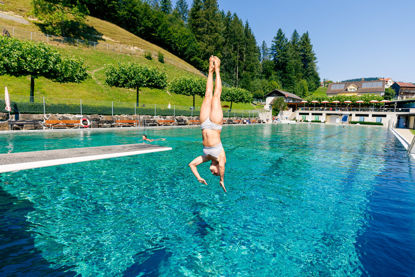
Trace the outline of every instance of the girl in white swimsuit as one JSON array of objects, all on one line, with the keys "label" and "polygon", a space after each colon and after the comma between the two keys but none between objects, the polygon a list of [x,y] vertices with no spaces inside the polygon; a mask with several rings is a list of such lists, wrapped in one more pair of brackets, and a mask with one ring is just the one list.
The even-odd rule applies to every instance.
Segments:
[{"label": "girl in white swimsuit", "polygon": [[[200,176],[197,170],[197,166],[202,163],[210,161],[211,162],[210,169],[211,173],[216,176],[220,176],[220,184],[225,192],[224,177],[226,160],[226,156],[221,141],[220,137],[223,121],[223,114],[220,100],[222,89],[222,85],[220,75],[220,59],[212,56],[209,61],[209,72],[207,81],[205,97],[201,107],[200,115],[203,143],[203,151],[204,155],[199,156],[192,161],[189,165],[193,173],[199,182],[207,185],[206,181]],[[215,90],[213,95],[213,73],[216,72]]]}]

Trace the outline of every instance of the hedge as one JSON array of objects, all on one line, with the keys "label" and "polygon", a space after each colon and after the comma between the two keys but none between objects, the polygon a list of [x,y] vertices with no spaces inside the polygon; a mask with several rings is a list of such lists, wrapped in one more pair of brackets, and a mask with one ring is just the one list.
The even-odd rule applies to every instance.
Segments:
[{"label": "hedge", "polygon": [[381,125],[382,127],[383,123],[379,122],[374,122],[358,121],[351,121],[350,124],[354,124],[367,125]]}]

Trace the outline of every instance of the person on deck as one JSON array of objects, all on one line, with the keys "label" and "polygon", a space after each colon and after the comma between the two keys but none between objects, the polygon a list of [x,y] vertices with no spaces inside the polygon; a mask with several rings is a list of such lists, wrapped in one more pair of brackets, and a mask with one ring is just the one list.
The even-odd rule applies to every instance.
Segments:
[{"label": "person on deck", "polygon": [[[222,91],[222,84],[220,74],[220,58],[211,55],[209,62],[209,70],[206,88],[205,97],[202,104],[200,112],[200,119],[202,132],[203,146],[203,151],[204,155],[199,156],[189,163],[189,167],[199,182],[207,185],[207,182],[198,174],[197,166],[205,162],[211,162],[210,169],[211,173],[216,176],[220,176],[220,184],[223,190],[227,192],[224,184],[224,180],[226,157],[221,141],[221,133],[223,121],[223,115],[220,98]],[[213,95],[213,75],[214,71],[216,75],[215,86],[215,90]]]}]

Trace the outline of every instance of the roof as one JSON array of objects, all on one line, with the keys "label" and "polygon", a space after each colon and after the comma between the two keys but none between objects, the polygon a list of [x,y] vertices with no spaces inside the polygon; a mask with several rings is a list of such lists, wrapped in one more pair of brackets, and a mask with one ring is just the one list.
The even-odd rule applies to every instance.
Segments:
[{"label": "roof", "polygon": [[399,82],[395,82],[401,87],[406,87],[415,88],[415,84],[411,83]]},{"label": "roof", "polygon": [[272,95],[273,94],[279,94],[287,98],[292,98],[302,101],[303,99],[296,95],[292,93],[287,92],[280,90],[277,89],[265,95],[265,97],[268,97]]},{"label": "roof", "polygon": [[[327,91],[327,94],[337,94],[358,93],[356,94],[363,93],[383,93],[385,90],[385,80],[375,79],[377,80],[371,80],[349,81],[334,83],[329,84]],[[352,87],[355,89],[353,90],[349,89]]]}]

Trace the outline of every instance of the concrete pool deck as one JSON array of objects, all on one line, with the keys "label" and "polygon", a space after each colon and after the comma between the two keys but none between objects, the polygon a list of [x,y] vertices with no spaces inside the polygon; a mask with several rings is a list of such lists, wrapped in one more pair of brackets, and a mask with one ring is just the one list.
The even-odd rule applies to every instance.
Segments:
[{"label": "concrete pool deck", "polygon": [[52,166],[96,160],[144,154],[158,152],[173,150],[171,147],[163,147],[155,145],[143,144],[128,144],[126,145],[120,145],[96,147],[76,148],[52,150],[3,154],[0,154],[0,173],[16,171],[36,168]]}]

